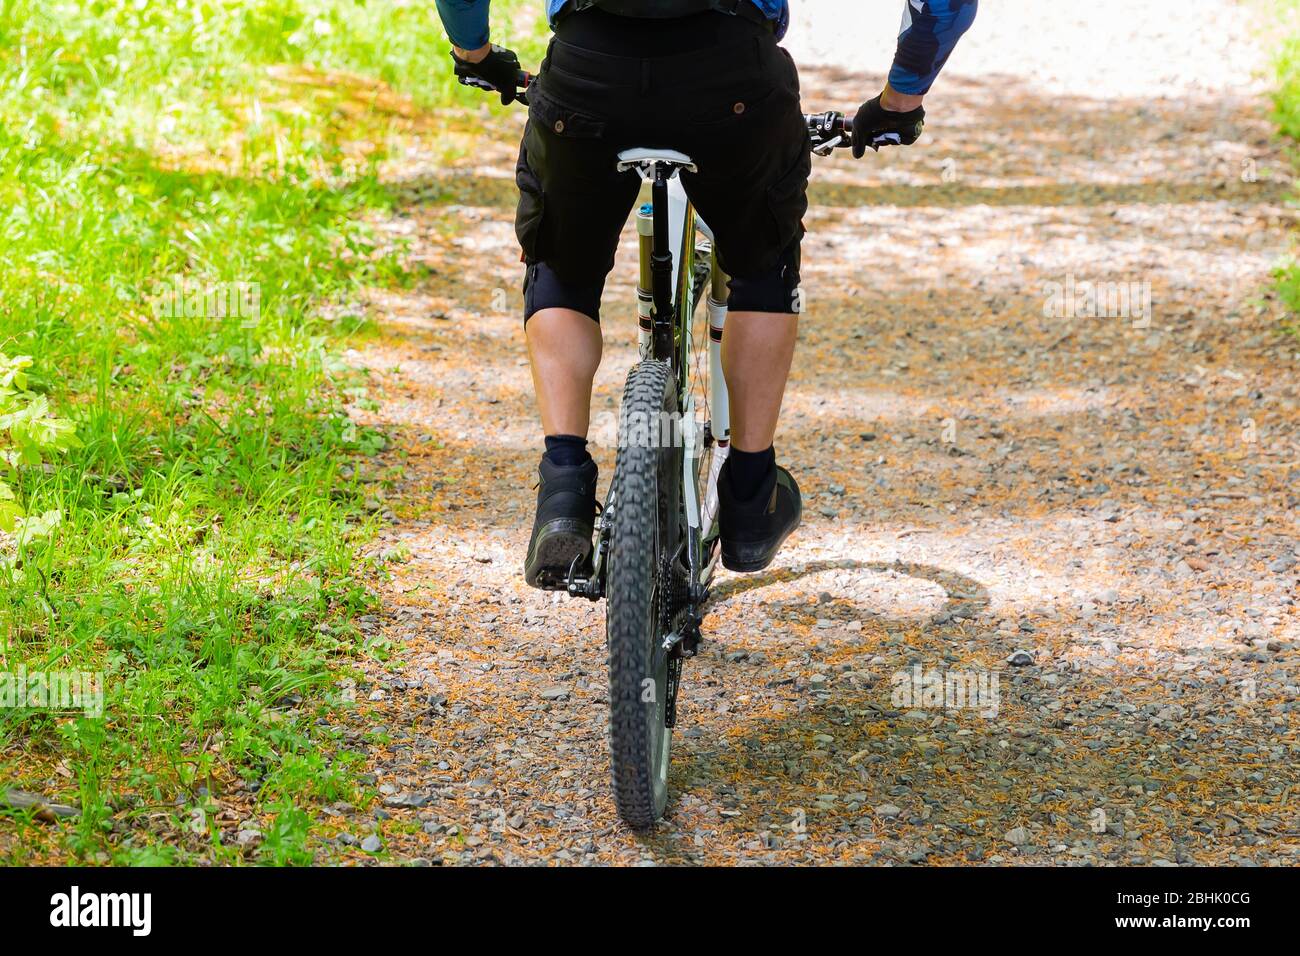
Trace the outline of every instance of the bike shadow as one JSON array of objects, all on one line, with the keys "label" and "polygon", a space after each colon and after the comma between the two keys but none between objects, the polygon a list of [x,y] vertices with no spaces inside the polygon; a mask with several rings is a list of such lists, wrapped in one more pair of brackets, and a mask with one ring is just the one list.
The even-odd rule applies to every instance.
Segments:
[{"label": "bike shadow", "polygon": [[[880,687],[842,689],[835,697],[781,717],[763,719],[725,749],[691,744],[675,749],[676,758],[671,769],[669,819],[674,816],[684,793],[707,800],[735,795],[738,781],[762,779],[766,800],[756,802],[740,813],[752,832],[781,827],[800,799],[793,794],[802,787],[803,772],[792,770],[789,761],[799,759],[810,736],[827,731],[844,739],[843,713],[879,703]],[[741,577],[729,578],[715,585],[710,603],[723,602],[759,589],[784,584],[829,571],[891,572],[939,585],[948,597],[943,606],[920,624],[924,627],[944,627],[959,617],[975,619],[990,605],[989,591],[978,581],[951,569],[905,561],[866,561],[853,558],[808,562]],[[889,801],[887,782],[858,773],[856,769],[842,784],[864,792],[875,804]],[[689,862],[689,853],[684,859],[680,845],[660,834],[646,834],[640,840],[666,860]],[[919,618],[862,610],[855,617],[916,626]],[[865,832],[851,835],[850,840],[869,836]]]},{"label": "bike shadow", "polygon": [[[975,618],[989,606],[988,590],[978,581],[950,569],[903,561],[865,561],[854,559],[838,559],[812,562],[743,577],[730,578],[714,586],[710,599],[710,606],[757,589],[788,583],[819,573],[840,570],[855,570],[896,574],[936,584],[943,589],[947,598],[943,607],[930,617],[930,623],[944,623],[956,617]],[[894,620],[888,615],[867,611],[866,616],[877,619]]]}]

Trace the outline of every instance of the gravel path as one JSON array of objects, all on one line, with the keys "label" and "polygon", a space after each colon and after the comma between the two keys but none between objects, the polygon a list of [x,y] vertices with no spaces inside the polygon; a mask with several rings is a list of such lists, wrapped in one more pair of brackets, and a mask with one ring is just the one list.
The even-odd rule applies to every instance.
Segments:
[{"label": "gravel path", "polygon": [[[381,227],[409,240],[429,279],[406,294],[373,297],[384,332],[355,358],[385,384],[381,408],[357,416],[382,423],[398,441],[375,469],[376,505],[393,513],[376,551],[388,562],[382,613],[362,622],[393,654],[366,674],[344,733],[366,754],[379,802],[335,819],[341,837],[322,859],[449,862],[658,863],[1296,863],[1300,845],[1296,478],[1299,472],[1297,340],[1278,335],[1279,310],[1266,290],[1270,266],[1287,246],[1289,175],[1270,138],[1243,13],[1228,1],[1094,3],[1028,20],[1039,4],[989,4],[929,102],[932,124],[916,149],[818,162],[805,258],[808,310],[777,451],[806,489],[806,523],[769,573],[723,578],[700,658],[687,665],[668,820],[649,838],[622,829],[609,797],[602,609],[530,591],[521,579],[538,442],[519,318],[510,157],[519,119],[488,143],[453,116],[446,139],[474,147],[474,159],[450,174],[414,149],[389,171],[410,202]],[[886,64],[898,4],[803,0],[791,44],[804,64],[855,62],[807,38],[805,24],[835,15],[840,37],[874,29],[869,66]],[[609,416],[634,353],[631,232],[608,292],[607,350],[596,407]],[[878,89],[882,76],[814,66],[804,78],[809,106],[849,105]],[[1138,314],[1091,318],[1083,282],[1131,284]],[[605,479],[612,473],[612,450],[597,449]],[[948,698],[924,692],[947,679]]]}]

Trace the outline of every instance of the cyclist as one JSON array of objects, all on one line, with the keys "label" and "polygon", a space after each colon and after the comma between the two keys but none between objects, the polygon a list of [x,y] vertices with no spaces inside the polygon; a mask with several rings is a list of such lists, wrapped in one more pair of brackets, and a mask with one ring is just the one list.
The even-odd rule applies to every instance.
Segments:
[{"label": "cyclist", "polygon": [[[524,289],[526,337],[545,440],[535,519],[525,565],[527,583],[537,585],[543,572],[563,578],[576,556],[585,561],[592,549],[598,470],[587,448],[591,391],[601,356],[600,301],[623,226],[639,194],[639,179],[615,169],[617,153],[635,146],[673,148],[691,156],[700,171],[681,175],[687,194],[713,232],[719,261],[730,278],[722,365],[731,401],[731,449],[718,482],[722,564],[733,571],[761,571],[801,520],[801,497],[796,481],[776,460],[773,442],[796,340],[800,251],[811,161],[795,64],[778,44],[789,22],[788,0],[547,0],[554,36],[529,96],[529,115],[516,168],[520,200],[515,225],[526,266]],[[853,153],[860,158],[870,143],[914,143],[922,130],[924,96],[976,12],[977,0],[905,0],[903,23],[885,90],[861,106],[854,120]],[[436,0],[459,77],[499,91],[504,104],[516,98],[521,67],[514,52],[489,42],[489,0]]]}]

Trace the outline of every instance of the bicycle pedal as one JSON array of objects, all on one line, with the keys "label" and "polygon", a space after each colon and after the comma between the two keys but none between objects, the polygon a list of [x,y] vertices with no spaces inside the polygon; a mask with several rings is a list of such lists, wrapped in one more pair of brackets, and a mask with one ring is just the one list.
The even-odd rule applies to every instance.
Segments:
[{"label": "bicycle pedal", "polygon": [[600,583],[593,575],[590,565],[583,563],[581,554],[574,558],[563,584],[555,589],[564,591],[572,597],[580,597],[597,602],[603,595]]},{"label": "bicycle pedal", "polygon": [[569,578],[564,575],[552,572],[543,572],[539,574],[537,581],[537,588],[544,591],[563,592],[568,592],[569,588]]}]

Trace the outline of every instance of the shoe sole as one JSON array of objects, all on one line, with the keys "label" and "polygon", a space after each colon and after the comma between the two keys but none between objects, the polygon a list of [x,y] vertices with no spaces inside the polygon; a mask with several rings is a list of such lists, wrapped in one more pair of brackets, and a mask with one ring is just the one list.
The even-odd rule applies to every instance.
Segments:
[{"label": "shoe sole", "polygon": [[740,573],[751,573],[765,570],[774,561],[782,546],[792,533],[797,530],[801,523],[801,517],[781,536],[769,554],[765,558],[755,561],[745,562],[729,559],[724,543],[722,547],[721,560],[724,567],[730,571]]},{"label": "shoe sole", "polygon": [[541,528],[526,561],[525,574],[526,583],[530,586],[546,589],[564,588],[567,584],[569,571],[575,559],[580,557],[580,566],[586,562],[592,551],[592,529],[573,519],[559,518],[549,522]]}]

